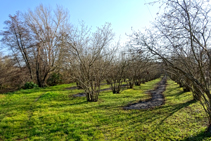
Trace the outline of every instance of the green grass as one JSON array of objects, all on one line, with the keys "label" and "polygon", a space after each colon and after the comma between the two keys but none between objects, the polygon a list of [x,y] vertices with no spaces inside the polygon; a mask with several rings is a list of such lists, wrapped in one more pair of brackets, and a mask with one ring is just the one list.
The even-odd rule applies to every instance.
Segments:
[{"label": "green grass", "polygon": [[[145,93],[149,90],[154,88],[156,83],[160,81],[160,78],[141,85],[141,87],[135,85],[134,89],[128,89],[121,92],[121,94],[114,94],[110,91],[101,92],[99,98],[99,102],[86,102],[86,97],[79,97],[75,98],[71,96],[84,90],[68,90],[64,88],[73,86],[76,84],[68,84],[49,87],[42,89],[38,88],[29,90],[22,90],[11,93],[0,95],[0,140],[82,140],[133,140],[210,140],[204,133],[207,126],[207,118],[199,102],[192,101],[192,96],[190,92],[183,93],[181,88],[172,81],[169,80],[167,88],[165,92],[165,105],[149,110],[122,110],[122,106],[123,106],[141,99],[146,99],[150,97]],[[109,87],[107,84],[101,89]]]}]

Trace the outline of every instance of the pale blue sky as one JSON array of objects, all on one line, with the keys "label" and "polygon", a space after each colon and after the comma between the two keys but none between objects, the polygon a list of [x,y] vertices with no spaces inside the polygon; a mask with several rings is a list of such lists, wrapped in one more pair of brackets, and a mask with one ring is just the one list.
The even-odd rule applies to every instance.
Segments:
[{"label": "pale blue sky", "polygon": [[0,30],[3,30],[4,24],[3,24],[5,20],[8,20],[8,15],[10,14],[12,15],[16,13],[16,11],[26,12],[29,8],[33,9],[37,6],[42,3],[44,5],[49,6],[49,4],[52,8],[56,6],[56,4],[63,6],[65,8],[67,8],[70,14],[70,22],[76,25],[78,21],[83,20],[88,26],[92,26],[92,28],[103,25],[106,22],[110,22],[115,33],[117,39],[120,35],[123,43],[126,39],[125,33],[131,33],[131,26],[135,29],[142,29],[150,24],[150,21],[153,21],[158,10],[157,6],[149,6],[144,5],[146,2],[150,2],[154,0],[0,0],[0,14],[1,12],[0,21]]}]

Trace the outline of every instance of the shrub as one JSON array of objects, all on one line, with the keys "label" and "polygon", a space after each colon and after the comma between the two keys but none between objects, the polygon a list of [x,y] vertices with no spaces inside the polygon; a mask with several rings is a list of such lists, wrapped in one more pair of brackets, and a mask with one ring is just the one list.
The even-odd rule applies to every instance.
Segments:
[{"label": "shrub", "polygon": [[62,75],[59,73],[52,73],[48,79],[47,82],[48,85],[53,86],[58,85],[56,84],[61,84],[62,82]]},{"label": "shrub", "polygon": [[25,89],[31,89],[39,86],[33,82],[26,82],[23,87]]}]

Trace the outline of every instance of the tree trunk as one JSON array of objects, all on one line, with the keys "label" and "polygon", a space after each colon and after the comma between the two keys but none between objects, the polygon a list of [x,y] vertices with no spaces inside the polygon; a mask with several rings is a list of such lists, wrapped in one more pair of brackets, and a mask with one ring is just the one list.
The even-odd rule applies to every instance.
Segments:
[{"label": "tree trunk", "polygon": [[111,87],[113,94],[119,94],[120,93],[120,89],[121,89],[119,82],[116,86],[115,83],[113,87],[111,84]]},{"label": "tree trunk", "polygon": [[97,102],[98,101],[98,97],[99,93],[98,91],[91,91],[86,94],[87,100],[89,102]]},{"label": "tree trunk", "polygon": [[209,135],[207,136],[211,136],[211,117],[210,116],[208,117],[209,123],[209,124],[207,128],[206,133]]},{"label": "tree trunk", "polygon": [[140,86],[141,82],[140,84],[140,81],[136,81],[135,84],[136,86]]},{"label": "tree trunk", "polygon": [[108,86],[109,85],[112,83],[108,80],[106,80]]},{"label": "tree trunk", "polygon": [[78,89],[82,89],[82,87],[80,83],[81,82],[76,82],[76,84],[78,88]]},{"label": "tree trunk", "polygon": [[133,82],[129,82],[129,88],[132,89],[133,87]]},{"label": "tree trunk", "polygon": [[188,87],[184,87],[183,90],[185,92],[190,92],[190,88]]}]

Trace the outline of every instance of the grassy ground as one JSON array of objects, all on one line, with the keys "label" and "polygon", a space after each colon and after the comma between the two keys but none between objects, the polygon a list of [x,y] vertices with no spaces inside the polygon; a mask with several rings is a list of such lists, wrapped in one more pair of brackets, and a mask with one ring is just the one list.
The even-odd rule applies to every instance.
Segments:
[{"label": "grassy ground", "polygon": [[[136,86],[132,89],[125,90],[120,94],[112,94],[111,91],[107,91],[100,93],[99,101],[95,102],[87,103],[85,97],[81,97],[73,98],[71,95],[84,91],[80,90],[68,90],[64,88],[73,86],[76,84],[68,84],[45,88],[45,89],[22,90],[12,93],[0,95],[0,140],[113,140],[185,140],[210,140],[204,133],[207,125],[207,121],[206,116],[202,108],[198,102],[192,101],[192,97],[190,92],[183,93],[181,88],[172,81],[168,81],[167,91],[165,91],[166,101],[165,105],[149,110],[122,110],[122,106],[123,106],[141,99],[146,99],[150,97],[145,93],[146,91],[154,88],[156,83],[160,81],[159,79],[141,85],[141,87]],[[109,86],[103,86],[104,89]]]}]

